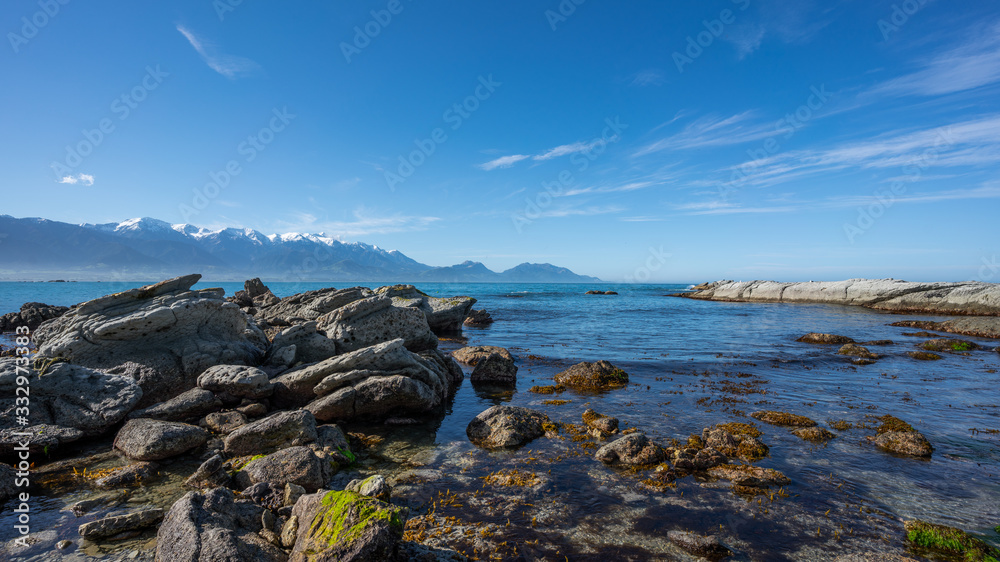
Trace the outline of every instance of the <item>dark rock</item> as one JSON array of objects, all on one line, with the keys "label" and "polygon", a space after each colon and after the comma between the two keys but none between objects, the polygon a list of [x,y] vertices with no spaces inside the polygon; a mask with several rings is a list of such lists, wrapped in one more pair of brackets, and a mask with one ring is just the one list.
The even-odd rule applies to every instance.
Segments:
[{"label": "dark rock", "polygon": [[906,354],[910,357],[918,360],[927,361],[934,361],[942,359],[942,356],[937,354],[924,351],[910,351]]},{"label": "dark rock", "polygon": [[929,441],[921,434],[915,431],[890,431],[879,434],[872,441],[880,448],[898,454],[919,457],[928,457],[932,456],[933,448]]},{"label": "dark rock", "polygon": [[228,482],[230,477],[228,473],[225,469],[225,462],[220,454],[215,454],[200,465],[198,469],[185,481],[185,485],[194,488],[213,488],[221,486]]},{"label": "dark rock", "polygon": [[773,425],[799,427],[811,427],[817,425],[815,421],[807,417],[786,412],[770,411],[758,411],[750,414],[750,417]]},{"label": "dark rock", "polygon": [[939,352],[947,352],[951,353],[960,352],[965,352],[980,349],[980,346],[974,342],[948,338],[939,338],[926,341],[919,346],[926,351]]},{"label": "dark rock", "polygon": [[844,336],[822,333],[809,333],[796,340],[798,342],[826,345],[840,345],[854,343],[856,342],[851,338]]},{"label": "dark rock", "polygon": [[545,434],[544,424],[549,423],[549,418],[543,413],[525,408],[510,406],[494,406],[477,415],[469,424],[467,428],[467,435],[474,444],[487,449],[494,449],[518,447]]},{"label": "dark rock", "polygon": [[217,488],[206,493],[190,492],[184,496],[171,507],[159,529],[157,536],[156,559],[164,561],[207,562],[284,562],[288,557],[282,550],[260,537],[262,508],[247,500],[236,500],[232,492],[224,488]]},{"label": "dark rock", "polygon": [[732,551],[723,545],[715,535],[703,536],[688,532],[674,530],[667,533],[667,538],[675,545],[693,555],[713,561],[721,560],[732,555]]},{"label": "dark rock", "polygon": [[132,459],[146,461],[163,459],[178,455],[205,444],[208,438],[207,432],[199,427],[187,424],[147,419],[146,418],[129,420],[116,435],[113,447]]},{"label": "dark rock", "polygon": [[2,463],[0,463],[0,503],[4,502],[7,498],[16,496],[18,491],[16,484],[16,472],[13,467]]},{"label": "dark rock", "polygon": [[867,360],[874,360],[880,357],[864,347],[856,344],[844,344],[838,351],[838,355],[845,355]]},{"label": "dark rock", "polygon": [[825,429],[817,427],[807,427],[805,428],[799,428],[791,431],[793,434],[807,441],[820,442],[828,441],[836,437],[836,435]]},{"label": "dark rock", "polygon": [[156,419],[166,421],[180,421],[195,417],[199,417],[222,408],[222,402],[210,391],[198,388],[194,388],[167,401],[142,409],[133,411],[128,415],[128,419],[143,418]]},{"label": "dark rock", "polygon": [[584,362],[575,365],[555,375],[555,382],[577,390],[603,390],[621,387],[627,385],[629,379],[627,373],[604,360],[592,363]]},{"label": "dark rock", "polygon": [[301,486],[311,493],[325,485],[336,471],[338,466],[325,456],[321,457],[309,447],[301,446],[285,448],[261,458],[253,460],[242,468],[236,475],[236,484],[245,488],[255,483],[267,482],[280,485],[282,489],[286,483],[293,483]]},{"label": "dark rock", "polygon": [[498,353],[494,353],[479,361],[478,361],[470,377],[471,383],[482,383],[513,386],[516,385],[518,368],[514,364],[513,360]]},{"label": "dark rock", "polygon": [[464,326],[475,327],[482,327],[491,325],[494,321],[490,313],[485,310],[480,309],[478,310],[471,310],[463,323]]},{"label": "dark rock", "polygon": [[[265,509],[262,519],[262,527],[267,528],[273,526],[273,515],[269,511],[276,511],[284,506],[284,491],[288,484],[284,487],[274,482],[258,482],[243,489],[240,493],[240,497],[251,501]],[[264,524],[269,517],[272,520],[270,524]]]},{"label": "dark rock", "polygon": [[27,327],[31,332],[35,332],[44,321],[59,317],[70,309],[70,307],[49,305],[43,303],[33,302],[29,302],[23,304],[18,312],[13,312],[0,316],[0,333],[14,332],[21,327]]},{"label": "dark rock", "polygon": [[607,464],[618,464],[636,466],[654,465],[664,460],[666,456],[664,448],[652,442],[643,433],[631,433],[601,447],[595,454],[595,459]]}]

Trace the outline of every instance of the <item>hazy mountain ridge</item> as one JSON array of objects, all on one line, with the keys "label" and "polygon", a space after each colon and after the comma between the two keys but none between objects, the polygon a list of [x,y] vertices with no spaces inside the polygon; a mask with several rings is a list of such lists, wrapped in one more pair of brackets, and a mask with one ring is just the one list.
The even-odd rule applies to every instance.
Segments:
[{"label": "hazy mountain ridge", "polygon": [[518,282],[598,282],[597,278],[575,274],[568,269],[546,264],[522,264],[503,272],[493,272],[481,263],[470,261],[447,267],[435,267],[417,262],[397,250],[387,250],[360,242],[342,242],[324,234],[292,233],[266,235],[256,230],[231,228],[214,231],[188,224],[172,224],[152,218],[132,219],[117,223],[75,225],[41,218],[18,218],[0,214],[0,279],[46,279],[55,275],[84,280],[159,278],[198,271],[213,280],[238,280],[258,276],[279,280],[333,281]]}]

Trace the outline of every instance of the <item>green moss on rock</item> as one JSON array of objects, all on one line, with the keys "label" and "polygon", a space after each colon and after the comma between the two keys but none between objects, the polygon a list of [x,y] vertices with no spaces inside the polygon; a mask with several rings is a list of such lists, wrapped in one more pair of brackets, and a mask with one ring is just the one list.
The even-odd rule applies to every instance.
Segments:
[{"label": "green moss on rock", "polygon": [[333,546],[352,542],[362,537],[371,526],[385,526],[402,537],[405,520],[400,509],[375,498],[367,497],[350,491],[328,492],[321,501],[321,508],[314,518],[309,530],[309,535],[313,541]]},{"label": "green moss on rock", "polygon": [[904,524],[908,540],[916,546],[936,551],[941,553],[959,555],[968,562],[998,562],[999,550],[959,529],[942,525],[938,525],[912,519]]}]

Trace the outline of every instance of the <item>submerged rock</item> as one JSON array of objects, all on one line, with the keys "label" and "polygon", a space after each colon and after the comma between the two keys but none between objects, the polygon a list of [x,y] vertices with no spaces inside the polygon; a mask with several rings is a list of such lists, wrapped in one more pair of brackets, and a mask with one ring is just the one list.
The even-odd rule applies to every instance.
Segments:
[{"label": "submerged rock", "polygon": [[240,562],[244,561],[265,562],[284,562],[288,557],[280,548],[261,538],[263,508],[248,500],[237,500],[232,491],[225,488],[217,488],[207,492],[189,492],[171,507],[157,533],[156,559],[163,561],[204,562]]},{"label": "submerged rock", "polygon": [[917,520],[909,520],[904,523],[904,528],[909,542],[915,545],[935,552],[940,555],[958,557],[968,562],[988,562],[1000,559],[1000,550],[969,534],[959,529]]},{"label": "submerged rock", "polygon": [[488,356],[478,361],[470,377],[471,383],[483,383],[512,386],[516,385],[518,369],[509,355],[506,357],[498,353],[493,353]]},{"label": "submerged rock", "polygon": [[597,362],[583,362],[575,365],[555,375],[555,382],[577,390],[603,390],[617,388],[627,385],[629,378],[627,373],[608,362],[602,360]]},{"label": "submerged rock", "polygon": [[548,416],[540,412],[526,408],[511,406],[493,406],[476,416],[469,424],[466,433],[472,443],[487,449],[496,449],[518,447],[545,434],[544,424],[549,423]]},{"label": "submerged rock", "polygon": [[667,456],[664,448],[654,443],[641,433],[632,433],[605,445],[596,452],[594,458],[606,464],[618,464],[636,466],[654,465],[664,460]]},{"label": "submerged rock", "polygon": [[317,438],[316,421],[311,412],[304,410],[298,410],[278,413],[239,427],[227,436],[224,441],[225,453],[234,456],[264,454],[283,448],[296,446],[314,442]]},{"label": "submerged rock", "polygon": [[368,497],[349,491],[311,494],[301,497],[293,508],[292,515],[298,521],[298,531],[289,562],[378,562],[392,560],[396,557],[407,517],[407,511],[372,497]]},{"label": "submerged rock", "polygon": [[755,487],[783,486],[792,483],[789,478],[776,470],[749,465],[726,464],[709,469],[708,473],[715,477],[731,481],[738,486]]},{"label": "submerged rock", "polygon": [[770,411],[758,411],[750,414],[750,417],[773,425],[799,427],[810,427],[818,425],[815,421],[807,417],[786,412]]},{"label": "submerged rock", "polygon": [[589,408],[583,412],[582,417],[583,422],[589,427],[595,429],[604,434],[612,434],[617,432],[619,421],[617,418],[600,414]]},{"label": "submerged rock", "polygon": [[809,333],[795,340],[798,342],[825,345],[841,345],[855,343],[853,339],[845,336],[823,333]]},{"label": "submerged rock", "polygon": [[942,356],[937,354],[924,351],[910,351],[906,354],[912,358],[919,360],[926,361],[934,361],[942,359]]},{"label": "submerged rock", "polygon": [[515,359],[506,348],[494,346],[467,346],[452,352],[452,357],[459,362],[474,366],[481,360],[494,353],[499,354],[506,359],[513,361]]},{"label": "submerged rock", "polygon": [[855,357],[864,360],[873,361],[879,358],[879,356],[873,353],[865,347],[855,344],[845,344],[838,350],[838,354]]},{"label": "submerged rock", "polygon": [[42,376],[31,376],[30,396],[31,404],[27,427],[17,424],[17,411],[22,404],[17,403],[17,379],[23,372],[18,372],[16,358],[0,358],[0,454],[11,454],[18,442],[26,439],[13,434],[21,432],[31,433],[32,450],[41,450],[47,446],[52,447],[78,440],[83,437],[103,434],[122,420],[141,401],[142,391],[136,382],[125,376],[107,374],[83,367],[66,363],[54,363],[43,369]]},{"label": "submerged rock", "polygon": [[981,349],[979,345],[973,342],[962,340],[947,338],[939,338],[925,341],[919,346],[926,351],[941,352],[947,352],[951,353],[958,352],[964,352]]},{"label": "submerged rock", "polygon": [[96,540],[111,537],[126,532],[140,530],[154,525],[164,518],[164,510],[157,508],[152,508],[133,512],[128,514],[108,517],[89,522],[79,526],[78,531],[82,537],[91,540]]},{"label": "submerged rock", "polygon": [[836,435],[826,429],[817,427],[805,427],[792,430],[792,433],[804,440],[816,442],[823,442],[828,441],[836,437]]},{"label": "submerged rock", "polygon": [[262,356],[264,350],[256,345],[262,336],[258,329],[255,337],[245,315],[235,304],[224,301],[222,289],[190,290],[201,275],[188,275],[144,287],[106,296],[74,306],[63,315],[44,324],[34,334],[42,358],[62,358],[71,363],[115,374],[123,374],[137,381],[143,392],[140,407],[165,401],[195,386],[198,375],[210,366],[221,364],[253,364]]},{"label": "submerged rock", "polygon": [[478,310],[471,310],[463,323],[464,326],[475,327],[483,327],[488,326],[494,323],[494,320],[488,311],[480,309]]},{"label": "submerged rock", "polygon": [[717,561],[732,555],[732,551],[723,545],[715,535],[705,536],[698,535],[694,533],[674,530],[667,533],[667,538],[674,544],[691,554],[700,557],[713,561]]}]

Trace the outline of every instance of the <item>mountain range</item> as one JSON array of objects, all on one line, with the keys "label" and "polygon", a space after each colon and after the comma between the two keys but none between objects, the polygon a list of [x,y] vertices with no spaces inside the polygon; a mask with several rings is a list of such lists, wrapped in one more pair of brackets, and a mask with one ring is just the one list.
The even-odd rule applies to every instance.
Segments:
[{"label": "mountain range", "polygon": [[58,276],[81,280],[151,280],[195,272],[202,273],[206,280],[235,281],[256,277],[277,281],[458,282],[523,282],[584,283],[601,281],[554,265],[524,263],[503,272],[494,272],[480,262],[468,261],[448,267],[435,267],[420,263],[395,250],[387,250],[361,242],[342,242],[323,233],[313,234],[290,233],[265,235],[250,228],[211,230],[187,224],[172,224],[152,218],[136,218],[117,223],[77,225],[40,218],[18,218],[0,214],[0,280],[42,280]]}]

